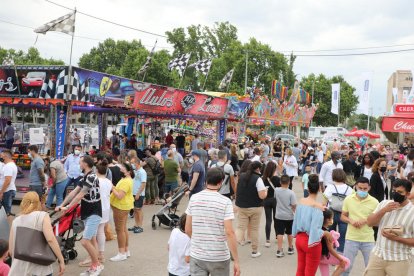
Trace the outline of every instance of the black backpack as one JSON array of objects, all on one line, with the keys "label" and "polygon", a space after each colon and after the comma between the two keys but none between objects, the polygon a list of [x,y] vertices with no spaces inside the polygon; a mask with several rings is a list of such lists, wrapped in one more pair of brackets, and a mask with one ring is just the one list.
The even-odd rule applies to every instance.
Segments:
[{"label": "black backpack", "polygon": [[154,158],[156,162],[154,167],[152,169],[151,165],[150,167],[154,175],[159,175],[161,172],[161,164],[157,158],[151,157]]}]

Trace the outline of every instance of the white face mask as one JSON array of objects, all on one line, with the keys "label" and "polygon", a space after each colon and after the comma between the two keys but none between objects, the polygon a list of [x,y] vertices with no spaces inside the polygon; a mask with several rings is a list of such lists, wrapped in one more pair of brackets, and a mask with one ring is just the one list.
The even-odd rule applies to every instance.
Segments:
[{"label": "white face mask", "polygon": [[192,164],[194,163],[194,159],[193,158],[189,158],[189,163]]},{"label": "white face mask", "polygon": [[175,154],[176,151],[176,148],[172,148],[172,150]]},{"label": "white face mask", "polygon": [[80,154],[80,150],[77,150],[77,148],[74,152],[75,155],[79,155]]},{"label": "white face mask", "polygon": [[31,153],[29,151],[28,156],[31,160],[33,157]]}]

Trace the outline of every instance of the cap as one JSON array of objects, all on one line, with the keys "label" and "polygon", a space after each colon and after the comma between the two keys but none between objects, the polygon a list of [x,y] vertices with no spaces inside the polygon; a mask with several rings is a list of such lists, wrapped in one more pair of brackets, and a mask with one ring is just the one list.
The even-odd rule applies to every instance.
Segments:
[{"label": "cap", "polygon": [[201,151],[197,150],[193,150],[191,154],[193,156],[198,156],[200,158],[202,154],[201,155]]}]

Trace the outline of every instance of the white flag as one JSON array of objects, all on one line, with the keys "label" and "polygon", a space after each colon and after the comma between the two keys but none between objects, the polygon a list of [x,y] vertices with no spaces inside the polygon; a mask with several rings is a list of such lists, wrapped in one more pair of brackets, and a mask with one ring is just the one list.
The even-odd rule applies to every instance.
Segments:
[{"label": "white flag", "polygon": [[[414,85],[412,85],[411,90],[409,94],[407,99],[407,103],[411,103],[410,104],[414,103]],[[411,70],[412,74],[412,78],[414,81],[414,69]]]},{"label": "white flag", "polygon": [[372,80],[373,72],[366,72],[361,74],[361,83],[357,93],[359,103],[357,109],[357,113],[362,114],[369,115],[369,100],[372,87]]},{"label": "white flag", "polygon": [[332,92],[331,109],[331,113],[336,114],[338,115],[339,111],[340,93],[340,83],[333,83],[332,86]]},{"label": "white flag", "polygon": [[35,29],[34,32],[39,33],[45,34],[49,31],[53,31],[65,33],[71,35],[73,35],[75,30],[75,11],[74,11],[49,22]]},{"label": "white flag", "polygon": [[393,104],[398,103],[398,88],[394,88],[396,87],[392,88],[393,98]]}]

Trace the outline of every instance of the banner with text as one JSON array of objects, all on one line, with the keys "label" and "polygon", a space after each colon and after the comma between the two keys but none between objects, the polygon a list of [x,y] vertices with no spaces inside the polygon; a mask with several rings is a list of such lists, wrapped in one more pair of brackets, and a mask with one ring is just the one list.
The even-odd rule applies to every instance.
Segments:
[{"label": "banner with text", "polygon": [[331,113],[338,115],[339,111],[340,99],[340,83],[333,83],[332,86],[332,91],[331,108]]},{"label": "banner with text", "polygon": [[61,159],[64,157],[65,141],[66,128],[67,116],[67,107],[65,106],[58,106],[60,105],[56,106],[56,130],[55,134],[56,138],[56,159]]}]

